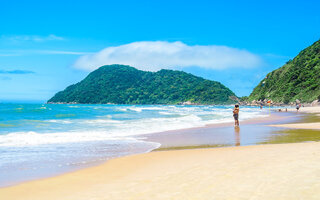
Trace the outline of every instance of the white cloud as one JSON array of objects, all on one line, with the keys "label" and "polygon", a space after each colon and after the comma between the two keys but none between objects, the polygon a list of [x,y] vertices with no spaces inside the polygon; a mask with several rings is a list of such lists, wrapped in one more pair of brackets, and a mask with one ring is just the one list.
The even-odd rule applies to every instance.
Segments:
[{"label": "white cloud", "polygon": [[33,36],[32,40],[35,41],[39,42],[46,41],[60,40],[64,40],[64,38],[62,37],[57,36],[53,34],[51,34],[49,35],[44,37],[38,36]]},{"label": "white cloud", "polygon": [[48,36],[30,35],[20,35],[10,36],[2,35],[1,38],[3,40],[12,42],[17,43],[27,41],[37,42],[54,41],[58,41],[65,40],[65,38],[57,36],[53,34],[49,34]]},{"label": "white cloud", "polygon": [[91,52],[87,52],[73,51],[55,50],[34,50],[30,49],[28,50],[0,50],[0,57],[3,56],[17,56],[34,55],[42,54],[45,55],[87,55],[94,54]]},{"label": "white cloud", "polygon": [[0,53],[0,57],[4,57],[15,56],[19,56],[19,54],[15,54],[5,53]]},{"label": "white cloud", "polygon": [[24,52],[29,52],[31,54],[47,54],[51,55],[49,54],[55,55],[53,54],[69,55],[88,55],[93,53],[89,52],[83,52],[73,51],[69,51],[53,50],[28,50],[30,51],[26,51]]},{"label": "white cloud", "polygon": [[249,68],[261,65],[262,61],[260,57],[245,50],[225,46],[209,45],[198,45],[190,46],[178,41],[179,42],[153,41],[145,41],[141,42],[136,42],[114,47],[108,47],[94,54],[81,56],[73,65],[77,68],[87,70],[93,70],[98,68],[101,66],[111,64],[123,64],[133,66],[139,69],[147,71],[156,71],[164,68],[167,69],[175,69],[194,66],[210,69],[242,68]]}]

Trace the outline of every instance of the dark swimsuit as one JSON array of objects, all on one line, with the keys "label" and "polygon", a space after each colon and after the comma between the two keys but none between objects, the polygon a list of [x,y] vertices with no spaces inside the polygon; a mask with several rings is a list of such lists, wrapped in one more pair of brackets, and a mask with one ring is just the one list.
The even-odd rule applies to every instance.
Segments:
[{"label": "dark swimsuit", "polygon": [[238,120],[238,116],[240,115],[237,114],[233,114],[234,119],[237,120]]}]

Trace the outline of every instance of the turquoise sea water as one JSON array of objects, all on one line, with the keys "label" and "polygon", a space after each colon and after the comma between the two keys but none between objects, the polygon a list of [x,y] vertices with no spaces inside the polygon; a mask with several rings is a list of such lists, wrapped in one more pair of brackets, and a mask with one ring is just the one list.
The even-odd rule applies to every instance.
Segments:
[{"label": "turquoise sea water", "polygon": [[[159,147],[161,144],[141,140],[144,134],[188,128],[205,126],[206,124],[228,122],[233,121],[232,114],[232,106],[191,106],[145,105],[72,105],[40,104],[0,104],[0,186],[4,186],[27,180],[50,176],[93,165],[115,157],[138,153],[147,152]],[[265,116],[266,114],[258,108],[241,107],[241,120]]]}]

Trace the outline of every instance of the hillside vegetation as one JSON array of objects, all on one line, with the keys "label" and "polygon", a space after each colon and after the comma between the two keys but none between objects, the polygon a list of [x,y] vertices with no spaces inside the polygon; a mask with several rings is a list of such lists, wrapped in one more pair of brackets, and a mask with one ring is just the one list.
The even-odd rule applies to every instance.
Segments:
[{"label": "hillside vegetation", "polygon": [[273,71],[266,76],[256,87],[251,94],[248,99],[249,101],[258,100],[270,99],[276,102],[288,103],[293,102],[297,99],[303,102],[312,102],[320,97],[320,40],[302,51],[292,60],[288,61],[285,65],[278,69]]},{"label": "hillside vegetation", "polygon": [[47,102],[50,103],[71,103],[71,102],[87,104],[104,104],[108,103],[121,104],[177,104],[189,101],[198,104],[226,104],[236,102],[231,98],[236,95],[229,89],[219,82],[207,80],[181,71],[165,70],[161,70],[157,72],[151,72],[141,71],[129,66],[121,65],[108,65],[103,66],[89,74],[85,79],[78,83],[68,87],[63,91],[59,92]]}]

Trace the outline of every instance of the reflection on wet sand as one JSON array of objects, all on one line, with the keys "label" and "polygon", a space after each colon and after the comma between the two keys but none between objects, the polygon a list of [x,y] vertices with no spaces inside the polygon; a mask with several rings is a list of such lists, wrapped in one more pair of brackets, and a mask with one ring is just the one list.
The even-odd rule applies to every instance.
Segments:
[{"label": "reflection on wet sand", "polygon": [[239,126],[235,126],[234,130],[235,136],[235,146],[240,146],[240,127]]},{"label": "reflection on wet sand", "polygon": [[161,147],[155,151],[164,150],[181,149],[204,148],[209,148],[233,146],[243,146],[261,144],[290,143],[295,142],[316,141],[320,141],[320,137],[319,130],[300,130],[266,126],[270,124],[293,123],[305,123],[310,121],[315,122],[320,122],[320,117],[312,115],[298,115],[287,112],[275,113],[269,117],[259,121],[252,121],[242,122],[241,129],[241,139],[240,136],[240,127],[233,127],[233,123],[227,123],[222,125],[218,124],[209,126],[191,129],[186,129],[175,131],[168,131],[160,133],[146,135],[146,141],[156,142],[161,144]]}]

